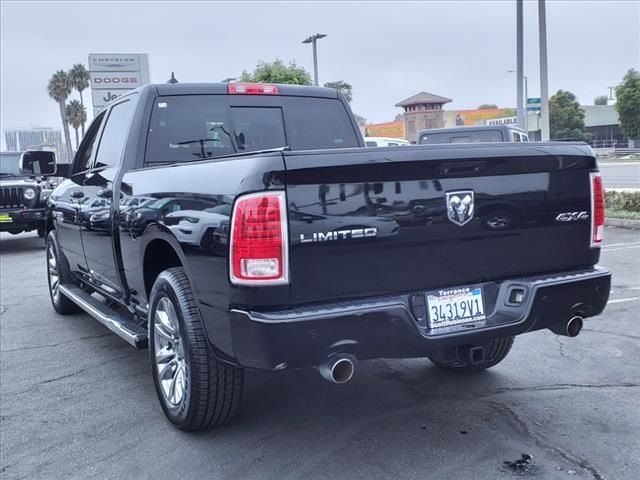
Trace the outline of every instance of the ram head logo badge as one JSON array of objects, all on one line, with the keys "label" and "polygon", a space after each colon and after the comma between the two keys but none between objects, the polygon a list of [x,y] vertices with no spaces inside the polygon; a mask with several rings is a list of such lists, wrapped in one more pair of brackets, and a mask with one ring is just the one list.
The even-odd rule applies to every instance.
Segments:
[{"label": "ram head logo badge", "polygon": [[447,216],[451,222],[457,225],[462,226],[469,222],[473,218],[474,212],[474,192],[471,190],[460,190],[456,191],[446,192],[446,198]]}]

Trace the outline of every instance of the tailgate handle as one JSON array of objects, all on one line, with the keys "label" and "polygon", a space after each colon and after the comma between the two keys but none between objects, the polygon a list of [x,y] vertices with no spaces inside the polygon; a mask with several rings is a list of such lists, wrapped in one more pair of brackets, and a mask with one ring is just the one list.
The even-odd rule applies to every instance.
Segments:
[{"label": "tailgate handle", "polygon": [[440,175],[463,175],[477,173],[481,170],[482,164],[476,163],[468,164],[459,164],[446,165],[440,166]]}]

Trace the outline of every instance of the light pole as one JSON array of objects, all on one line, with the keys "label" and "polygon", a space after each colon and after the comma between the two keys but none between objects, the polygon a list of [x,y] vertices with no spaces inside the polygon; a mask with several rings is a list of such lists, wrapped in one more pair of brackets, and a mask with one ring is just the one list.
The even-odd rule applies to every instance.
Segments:
[{"label": "light pole", "polygon": [[312,43],[313,53],[314,79],[314,85],[319,86],[318,79],[317,53],[317,48],[316,44],[317,40],[323,38],[327,36],[326,34],[321,34],[317,33],[309,37],[301,43],[306,44]]},{"label": "light pole", "polygon": [[[525,75],[523,75],[524,83],[524,129],[528,136],[528,108],[527,110],[528,104],[527,105],[528,98],[528,77]],[[506,72],[511,73],[517,73],[517,71],[515,70],[509,70]]]},{"label": "light pole", "polygon": [[539,46],[540,68],[541,116],[541,138],[542,142],[550,140],[549,105],[548,88],[547,50],[546,19],[546,9],[545,0],[538,0],[539,26]]},{"label": "light pole", "polygon": [[523,129],[525,129],[525,120],[526,112],[523,100],[523,0],[516,0],[517,16],[517,65],[516,69],[517,79],[517,99],[518,103],[517,114],[518,126]]}]

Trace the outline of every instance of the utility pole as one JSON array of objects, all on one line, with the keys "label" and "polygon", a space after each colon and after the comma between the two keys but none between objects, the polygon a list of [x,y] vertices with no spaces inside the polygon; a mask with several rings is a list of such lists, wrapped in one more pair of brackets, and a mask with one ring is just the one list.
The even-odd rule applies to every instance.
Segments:
[{"label": "utility pole", "polygon": [[608,87],[609,91],[609,100],[612,101],[614,100],[613,93],[613,89],[616,87],[610,86]]},{"label": "utility pole", "polygon": [[307,44],[311,43],[313,50],[313,57],[314,79],[314,85],[319,86],[318,79],[318,75],[317,52],[317,46],[316,44],[317,40],[323,38],[327,36],[326,34],[321,34],[317,33],[309,37],[302,42],[303,44]]},{"label": "utility pole", "polygon": [[523,96],[523,0],[516,0],[517,14],[517,93],[517,119],[518,125],[521,129],[525,130],[525,110]]},{"label": "utility pole", "polygon": [[546,11],[545,0],[538,0],[539,26],[539,44],[540,66],[540,81],[541,103],[541,141],[550,141],[549,106],[548,77],[547,60],[547,46],[546,23]]}]

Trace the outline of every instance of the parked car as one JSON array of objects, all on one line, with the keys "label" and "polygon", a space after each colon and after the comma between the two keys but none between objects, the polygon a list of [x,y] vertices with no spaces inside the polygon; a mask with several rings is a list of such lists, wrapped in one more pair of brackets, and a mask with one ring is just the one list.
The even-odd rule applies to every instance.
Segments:
[{"label": "parked car", "polygon": [[422,130],[418,135],[418,144],[425,144],[464,143],[486,143],[509,142],[529,142],[528,136],[525,131],[515,126],[505,125],[497,126],[470,126],[446,128]]},{"label": "parked car", "polygon": [[[44,209],[48,197],[51,191],[47,178],[55,174],[55,155],[43,153],[21,152],[0,152],[0,231],[16,234],[36,230],[39,236],[44,237],[45,232]],[[34,161],[35,155],[39,156],[38,161]]]},{"label": "parked car", "polygon": [[364,137],[366,147],[375,147],[398,146],[409,146],[410,142],[404,139],[393,138],[381,137]]},{"label": "parked car", "polygon": [[[150,347],[153,383],[166,418],[181,429],[196,430],[228,422],[239,407],[246,369],[268,371],[315,366],[325,379],[339,384],[351,380],[358,361],[377,358],[428,358],[444,370],[474,372],[495,366],[507,356],[516,335],[543,329],[571,337],[579,335],[584,318],[601,314],[608,300],[611,273],[598,265],[604,222],[603,188],[593,152],[586,144],[570,143],[443,145],[388,149],[383,157],[365,145],[345,98],[334,89],[285,85],[180,83],[148,85],[121,96],[96,117],[82,141],[67,179],[52,193],[47,220],[47,259],[49,292],[54,309],[63,315],[83,309],[136,348]],[[181,226],[186,209],[190,218],[221,204],[229,204],[229,217],[218,221],[211,249],[195,248],[166,222]],[[535,211],[527,222],[511,223],[509,229],[487,228],[478,212],[497,205]],[[85,205],[78,198],[122,198],[110,203],[110,217],[101,220],[108,234],[83,228],[79,221]],[[135,198],[159,200],[120,214]]]}]

